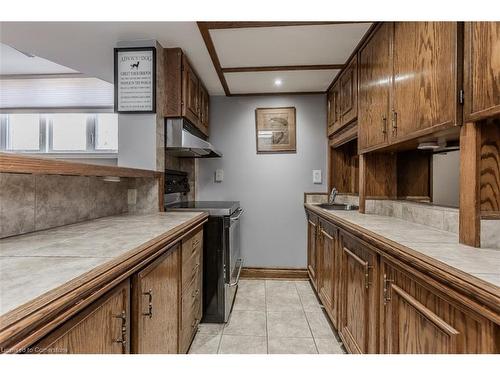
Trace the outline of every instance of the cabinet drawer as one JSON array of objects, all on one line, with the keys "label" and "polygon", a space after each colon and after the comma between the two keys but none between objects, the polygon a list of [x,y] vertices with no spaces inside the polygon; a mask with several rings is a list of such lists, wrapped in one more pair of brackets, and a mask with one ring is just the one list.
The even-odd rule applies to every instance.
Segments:
[{"label": "cabinet drawer", "polygon": [[182,242],[182,261],[183,265],[190,260],[191,256],[198,252],[200,255],[203,248],[203,231],[204,230],[200,229],[186,238]]},{"label": "cabinet drawer", "polygon": [[199,273],[194,279],[187,289],[185,289],[182,297],[181,306],[182,315],[180,341],[181,339],[181,352],[185,353],[188,349],[201,318],[201,290],[200,277]]}]

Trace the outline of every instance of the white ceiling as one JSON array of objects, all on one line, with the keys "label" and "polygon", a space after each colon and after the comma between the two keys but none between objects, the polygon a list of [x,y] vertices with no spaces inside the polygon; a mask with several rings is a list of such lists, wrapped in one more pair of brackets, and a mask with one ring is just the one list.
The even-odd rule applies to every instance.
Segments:
[{"label": "white ceiling", "polygon": [[266,27],[231,29],[211,29],[210,33],[222,67],[243,67],[297,65],[330,64],[344,64],[360,40],[371,25],[371,23],[355,23],[353,24],[339,24],[277,27]]},{"label": "white ceiling", "polygon": [[77,71],[33,55],[29,56],[7,45],[0,43],[0,75],[12,75],[35,74],[59,74],[78,73]]},{"label": "white ceiling", "polygon": [[49,60],[61,65],[69,67],[86,75],[99,78],[109,82],[113,82],[113,49],[118,41],[129,41],[145,39],[156,39],[164,47],[181,47],[186,53],[211,95],[224,95],[223,90],[199,30],[196,22],[1,22],[0,27],[0,42],[10,45],[18,49]]},{"label": "white ceiling", "polygon": [[[48,73],[50,66],[55,69],[58,65],[113,83],[113,49],[119,41],[149,40],[156,39],[164,47],[182,47],[211,95],[224,95],[224,92],[196,22],[0,22],[0,42],[39,57],[55,64],[49,65],[45,62],[33,70],[10,63],[1,56],[2,68],[25,73]],[[237,67],[287,65],[343,64],[354,49],[371,24],[367,23],[223,29],[210,31],[222,67]],[[336,72],[328,70],[294,71],[249,73],[225,73],[231,93],[254,93],[284,91],[323,91],[328,86],[326,82],[332,80]],[[282,77],[283,86],[273,87],[276,77]]]},{"label": "white ceiling", "polygon": [[[225,73],[225,77],[232,94],[253,93],[293,92],[327,91],[326,90],[336,75],[341,70],[319,70],[315,71],[307,70],[302,70],[298,71],[277,71],[255,72],[231,73]],[[273,84],[278,78],[281,82],[280,86]]]}]

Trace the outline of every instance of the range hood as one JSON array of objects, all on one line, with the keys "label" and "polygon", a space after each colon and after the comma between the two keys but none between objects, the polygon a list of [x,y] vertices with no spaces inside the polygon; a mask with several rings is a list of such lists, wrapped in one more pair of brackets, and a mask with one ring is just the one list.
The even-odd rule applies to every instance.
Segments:
[{"label": "range hood", "polygon": [[170,155],[179,157],[202,158],[210,158],[221,157],[222,155],[219,151],[215,150],[213,146],[202,138],[203,135],[192,125],[186,120],[182,118],[169,118],[165,120],[165,137],[166,153]]}]

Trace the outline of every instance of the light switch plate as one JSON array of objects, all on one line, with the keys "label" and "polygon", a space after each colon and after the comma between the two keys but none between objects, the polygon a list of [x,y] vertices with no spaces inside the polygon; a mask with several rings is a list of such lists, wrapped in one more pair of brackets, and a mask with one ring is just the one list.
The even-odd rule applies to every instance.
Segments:
[{"label": "light switch plate", "polygon": [[215,174],[215,182],[222,182],[224,178],[224,173],[223,169],[216,169]]},{"label": "light switch plate", "polygon": [[320,170],[313,170],[313,183],[316,184],[321,184],[322,182],[322,171]]}]

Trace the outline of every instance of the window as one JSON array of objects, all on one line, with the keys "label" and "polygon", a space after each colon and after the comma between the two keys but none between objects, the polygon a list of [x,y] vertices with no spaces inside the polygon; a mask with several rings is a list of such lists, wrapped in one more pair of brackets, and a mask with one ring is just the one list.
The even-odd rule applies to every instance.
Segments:
[{"label": "window", "polygon": [[96,136],[95,139],[95,150],[118,150],[118,119],[116,114],[98,114],[96,122],[95,131]]},{"label": "window", "polygon": [[87,113],[55,113],[51,114],[0,114],[0,150],[31,153],[116,153],[118,148],[118,115],[113,113],[101,113],[97,114]]},{"label": "window", "polygon": [[48,116],[51,130],[50,143],[50,150],[58,152],[63,151],[78,151],[83,152],[87,150],[87,121],[90,116],[86,114],[53,114]]},{"label": "window", "polygon": [[37,114],[15,114],[7,116],[4,127],[6,127],[6,149],[14,151],[39,151],[41,147],[41,125],[40,116]]}]

